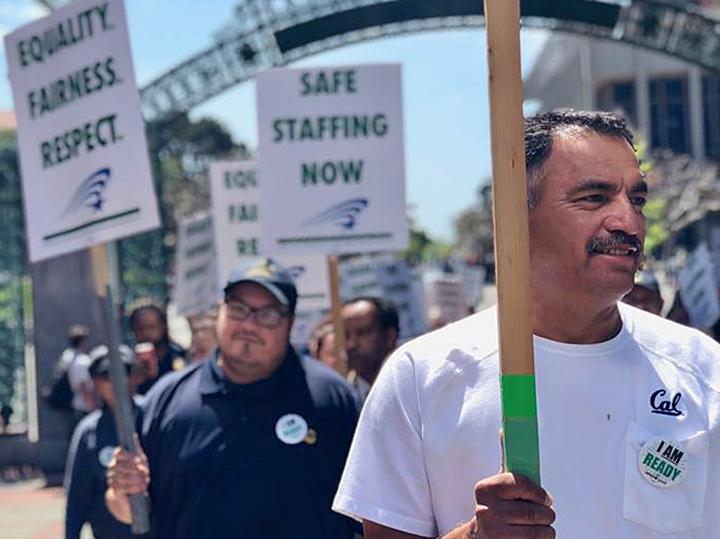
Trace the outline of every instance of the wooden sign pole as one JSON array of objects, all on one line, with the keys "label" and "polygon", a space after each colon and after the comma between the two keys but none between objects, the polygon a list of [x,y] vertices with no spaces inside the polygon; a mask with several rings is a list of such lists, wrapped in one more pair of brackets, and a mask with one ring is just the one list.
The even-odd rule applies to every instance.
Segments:
[{"label": "wooden sign pole", "polygon": [[505,458],[506,470],[524,475],[539,484],[540,476],[532,330],[531,293],[529,282],[529,250],[526,176],[524,151],[523,92],[520,58],[520,13],[519,0],[485,0],[485,16],[487,40],[491,129],[496,277],[498,296],[498,320]]},{"label": "wooden sign pole", "polygon": [[[126,370],[118,355],[118,348],[121,341],[118,323],[110,286],[108,257],[106,245],[102,244],[91,247],[91,255],[95,292],[103,302],[107,338],[110,360],[110,376],[114,402],[113,410],[118,440],[123,449],[131,453],[135,453],[135,418],[131,400],[128,390],[128,382]],[[132,532],[137,535],[149,532],[149,509],[146,497],[140,493],[129,497],[132,515]]]},{"label": "wooden sign pole", "polygon": [[345,331],[343,322],[341,316],[341,303],[339,291],[339,283],[338,260],[337,256],[332,255],[327,257],[328,271],[328,275],[330,283],[330,288],[332,307],[332,317],[334,332],[335,351],[336,363],[336,369],[342,376],[347,377],[349,373],[349,368],[345,344]]}]

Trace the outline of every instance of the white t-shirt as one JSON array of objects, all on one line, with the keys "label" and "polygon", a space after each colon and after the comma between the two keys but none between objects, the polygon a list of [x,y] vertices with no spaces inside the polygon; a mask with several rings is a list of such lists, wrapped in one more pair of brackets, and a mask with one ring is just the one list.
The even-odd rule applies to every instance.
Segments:
[{"label": "white t-shirt", "polygon": [[68,371],[68,378],[69,384],[73,392],[72,407],[75,411],[88,412],[92,410],[92,406],[88,405],[85,400],[83,394],[83,388],[86,391],[92,391],[92,380],[89,373],[89,368],[91,361],[87,354],[68,348],[63,352],[62,361],[66,363]]},{"label": "white t-shirt", "polygon": [[[559,539],[719,539],[720,535],[720,346],[705,335],[621,303],[622,331],[611,340],[595,345],[569,345],[534,337],[542,484],[553,497],[557,518],[555,526]],[[366,401],[333,508],[341,513],[425,537],[442,536],[473,517],[475,482],[498,473],[502,463],[498,433],[501,422],[496,316],[494,307],[407,343],[390,357]],[[656,487],[642,477],[638,464],[639,454],[655,436],[679,442],[686,453],[686,481],[670,488]]]}]

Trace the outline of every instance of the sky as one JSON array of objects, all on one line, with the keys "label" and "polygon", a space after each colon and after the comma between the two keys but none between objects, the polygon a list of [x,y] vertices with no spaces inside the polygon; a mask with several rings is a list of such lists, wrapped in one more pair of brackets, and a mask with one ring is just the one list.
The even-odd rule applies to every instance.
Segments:
[{"label": "sky", "polygon": [[[319,66],[396,62],[402,65],[407,200],[416,223],[434,238],[452,242],[454,234],[453,221],[461,212],[475,202],[478,185],[489,176],[491,171],[485,35],[482,28],[427,32],[360,43],[309,57],[292,66]],[[125,0],[136,79],[141,87],[164,72],[213,43],[213,34],[232,20],[233,0]],[[246,82],[227,91],[193,110],[190,117],[208,116],[220,121],[237,139],[256,149],[257,131],[254,82]],[[0,36],[48,12],[36,0],[0,0]],[[527,74],[547,38],[547,32],[536,30],[522,30],[523,73]],[[0,111],[13,108],[3,49],[0,59]]]}]

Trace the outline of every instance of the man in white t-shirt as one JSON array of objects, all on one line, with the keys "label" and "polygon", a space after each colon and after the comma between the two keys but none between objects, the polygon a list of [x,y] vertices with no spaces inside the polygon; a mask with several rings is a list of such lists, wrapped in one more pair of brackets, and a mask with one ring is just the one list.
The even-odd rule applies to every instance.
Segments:
[{"label": "man in white t-shirt", "polygon": [[73,394],[71,406],[76,415],[75,422],[83,416],[97,407],[94,391],[93,383],[88,370],[91,362],[88,352],[89,348],[88,344],[89,332],[86,326],[79,324],[73,324],[68,331],[69,347],[62,352],[61,361],[65,363],[68,375],[69,384]]},{"label": "man in white t-shirt", "polygon": [[619,302],[631,288],[640,261],[645,232],[642,210],[648,190],[632,148],[632,136],[621,119],[611,114],[564,111],[539,115],[526,121],[526,136],[532,301],[542,488],[517,475],[500,472],[502,461],[498,432],[501,426],[496,310],[487,310],[408,343],[391,355],[366,401],[333,509],[363,520],[366,539],[441,537],[448,539],[532,538],[595,539],[716,539],[720,534],[720,347],[707,336]]}]

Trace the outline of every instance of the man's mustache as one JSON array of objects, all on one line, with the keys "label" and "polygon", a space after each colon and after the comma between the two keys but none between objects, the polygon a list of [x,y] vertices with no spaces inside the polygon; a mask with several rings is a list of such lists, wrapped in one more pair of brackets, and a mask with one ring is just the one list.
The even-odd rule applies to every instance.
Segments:
[{"label": "man's mustache", "polygon": [[243,331],[238,333],[237,337],[243,340],[248,341],[253,344],[262,345],[264,344],[264,340],[262,339],[256,334],[252,332]]},{"label": "man's mustache", "polygon": [[614,231],[610,236],[602,238],[593,238],[587,243],[586,250],[588,253],[605,252],[611,249],[616,248],[631,247],[636,249],[636,254],[639,255],[642,253],[643,243],[638,236],[625,233],[621,231]]}]

